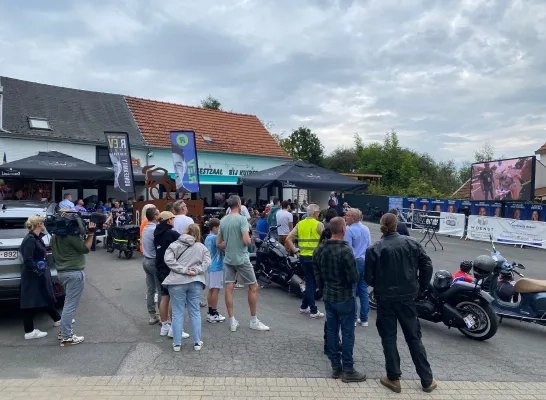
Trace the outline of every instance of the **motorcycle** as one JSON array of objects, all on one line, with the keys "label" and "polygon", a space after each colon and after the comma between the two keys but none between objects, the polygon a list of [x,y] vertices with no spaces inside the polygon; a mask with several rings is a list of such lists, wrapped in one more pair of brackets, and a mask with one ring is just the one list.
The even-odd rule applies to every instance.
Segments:
[{"label": "motorcycle", "polygon": [[[303,269],[298,257],[290,256],[283,246],[272,233],[277,230],[278,226],[270,227],[269,231],[264,240],[257,238],[255,239],[256,253],[250,254],[250,261],[254,267],[256,278],[268,285],[274,283],[286,289],[297,296],[302,297],[306,290],[305,285]],[[316,288],[315,295],[315,299],[318,300],[322,298],[322,291]]]},{"label": "motorcycle", "polygon": [[[491,304],[494,300],[490,294],[482,290],[478,283],[470,283],[462,281],[453,281],[452,274],[444,269],[435,273],[433,280],[423,294],[416,299],[416,306],[419,318],[436,323],[442,322],[449,328],[457,328],[462,334],[471,339],[482,341],[488,340],[495,335],[498,329],[498,321],[494,310]],[[377,309],[377,303],[373,289],[369,294],[370,308]]]},{"label": "motorcycle", "polygon": [[108,253],[112,253],[116,250],[120,251],[117,258],[121,258],[122,253],[125,255],[126,259],[130,259],[140,246],[140,228],[138,225],[126,224],[126,218],[123,216],[118,216],[115,222],[115,225],[110,227],[107,232],[107,238],[106,236],[105,246]]},{"label": "motorcycle", "polygon": [[[501,322],[504,318],[539,324],[546,326],[546,280],[536,280],[525,278],[523,274],[517,270],[526,268],[521,264],[514,262],[510,264],[495,247],[491,236],[492,251],[490,256],[484,255],[478,257],[480,263],[478,266],[474,265],[474,274],[476,279],[483,287],[487,289],[494,299],[492,305]],[[515,283],[514,290],[520,295],[520,299],[518,303],[507,302],[500,299],[498,295],[498,288],[499,276],[504,273],[514,273],[522,278]],[[480,267],[487,264],[485,271]],[[493,272],[486,271],[493,268]]]}]

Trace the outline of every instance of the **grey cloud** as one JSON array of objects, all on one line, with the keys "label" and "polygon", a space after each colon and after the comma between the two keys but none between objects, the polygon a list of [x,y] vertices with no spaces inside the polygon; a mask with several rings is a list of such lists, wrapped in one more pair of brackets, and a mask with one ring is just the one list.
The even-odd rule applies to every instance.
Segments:
[{"label": "grey cloud", "polygon": [[[95,2],[81,0],[47,3],[31,2],[0,2],[0,62],[6,75],[40,82],[195,104],[209,93],[219,98],[227,110],[257,114],[260,119],[274,122],[275,130],[288,132],[299,125],[305,125],[317,131],[329,150],[352,143],[353,133],[358,132],[367,140],[381,140],[384,133],[392,128],[400,132],[403,145],[429,152],[439,159],[454,158],[459,161],[468,158],[468,147],[489,139],[506,156],[532,154],[546,132],[545,90],[546,86],[546,56],[544,52],[546,4],[540,0],[528,0],[523,3],[512,0],[453,2],[434,0],[403,2],[395,0],[312,0],[267,2],[228,0],[211,7],[187,0]],[[510,149],[510,138],[519,133],[522,142]]]}]

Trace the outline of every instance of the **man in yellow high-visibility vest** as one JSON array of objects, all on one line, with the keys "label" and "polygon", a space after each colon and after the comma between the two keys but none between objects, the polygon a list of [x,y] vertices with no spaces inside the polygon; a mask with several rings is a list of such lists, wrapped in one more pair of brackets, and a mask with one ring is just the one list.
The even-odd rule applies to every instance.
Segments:
[{"label": "man in yellow high-visibility vest", "polygon": [[[324,314],[319,311],[315,303],[315,297],[316,283],[313,265],[313,254],[319,243],[321,235],[324,230],[324,225],[317,220],[320,212],[320,207],[315,204],[310,204],[307,209],[307,218],[301,221],[295,226],[286,239],[287,247],[294,253],[299,253],[302,266],[304,271],[305,287],[305,296],[300,307],[300,313],[305,314],[309,314],[311,318],[315,319],[324,317]],[[294,244],[294,240],[298,240],[299,251]]]}]

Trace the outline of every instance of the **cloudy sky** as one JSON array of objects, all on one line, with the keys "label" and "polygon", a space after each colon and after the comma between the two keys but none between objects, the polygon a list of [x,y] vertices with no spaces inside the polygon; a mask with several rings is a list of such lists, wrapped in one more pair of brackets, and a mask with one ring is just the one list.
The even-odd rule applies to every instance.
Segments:
[{"label": "cloudy sky", "polygon": [[386,131],[396,129],[404,146],[431,153],[436,159],[472,160],[472,150],[489,140],[498,155],[519,156],[531,154],[546,141],[546,0],[274,0],[229,0],[202,2],[187,0],[49,0],[1,0],[0,5],[0,75],[63,86],[117,93],[194,105],[209,94],[219,98],[226,110],[253,114],[274,124],[273,132],[287,132],[304,124],[318,133],[328,151],[352,144],[353,134],[358,133],[367,141],[380,140]]}]

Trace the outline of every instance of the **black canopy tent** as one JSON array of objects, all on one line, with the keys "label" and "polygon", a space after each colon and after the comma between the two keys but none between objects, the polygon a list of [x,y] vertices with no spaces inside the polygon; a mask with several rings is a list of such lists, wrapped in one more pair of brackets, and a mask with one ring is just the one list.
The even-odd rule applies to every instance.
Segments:
[{"label": "black canopy tent", "polygon": [[56,151],[40,152],[36,155],[1,165],[0,166],[0,176],[4,177],[26,179],[69,180],[102,180],[113,179],[113,173],[108,169],[98,165],[90,163]]},{"label": "black canopy tent", "polygon": [[327,169],[299,160],[265,170],[248,175],[240,178],[239,183],[246,186],[258,188],[272,187],[306,189],[326,191],[346,192],[355,191],[363,191],[367,189],[367,183],[348,177]]},{"label": "black canopy tent", "polygon": [[0,165],[0,177],[25,180],[48,181],[52,181],[51,190],[51,196],[55,200],[55,183],[64,182],[99,181],[113,180],[113,172],[104,167],[55,151],[48,152],[39,152],[35,155],[8,163]]}]

